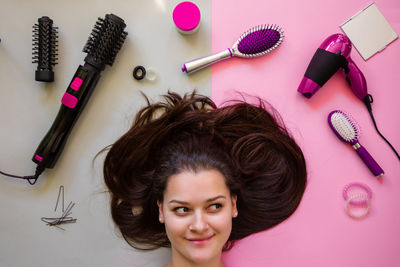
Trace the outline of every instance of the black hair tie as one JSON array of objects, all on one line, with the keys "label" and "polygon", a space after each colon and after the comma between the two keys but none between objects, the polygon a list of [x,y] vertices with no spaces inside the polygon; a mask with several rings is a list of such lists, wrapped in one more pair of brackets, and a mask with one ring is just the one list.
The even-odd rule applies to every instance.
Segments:
[{"label": "black hair tie", "polygon": [[137,80],[141,80],[145,77],[146,73],[146,69],[142,66],[136,66],[133,71],[133,77]]}]

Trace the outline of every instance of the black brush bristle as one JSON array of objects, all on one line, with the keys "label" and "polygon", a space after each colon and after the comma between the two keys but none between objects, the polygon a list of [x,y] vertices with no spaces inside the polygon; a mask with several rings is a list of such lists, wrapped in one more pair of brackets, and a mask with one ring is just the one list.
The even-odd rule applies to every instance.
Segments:
[{"label": "black brush bristle", "polygon": [[33,63],[38,64],[37,69],[35,73],[35,80],[38,81],[50,82],[54,81],[54,73],[51,67],[57,64],[57,51],[58,44],[57,27],[53,27],[53,22],[48,16],[44,16],[38,19],[38,24],[33,25]]},{"label": "black brush bristle", "polygon": [[116,56],[123,44],[128,33],[124,31],[126,26],[123,20],[117,16],[112,14],[106,14],[105,19],[99,18],[94,27],[83,50],[85,52],[88,54],[84,61],[102,70],[106,64],[111,66],[113,63]]}]

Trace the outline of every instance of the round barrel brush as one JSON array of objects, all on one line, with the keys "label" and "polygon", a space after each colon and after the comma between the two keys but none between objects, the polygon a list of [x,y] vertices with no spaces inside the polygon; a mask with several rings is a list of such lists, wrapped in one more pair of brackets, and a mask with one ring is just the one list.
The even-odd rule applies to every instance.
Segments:
[{"label": "round barrel brush", "polygon": [[38,63],[37,69],[35,73],[35,81],[54,82],[54,73],[51,67],[57,64],[57,53],[58,41],[57,30],[58,28],[53,26],[53,20],[46,16],[44,16],[38,19],[38,23],[33,26],[33,63]]}]

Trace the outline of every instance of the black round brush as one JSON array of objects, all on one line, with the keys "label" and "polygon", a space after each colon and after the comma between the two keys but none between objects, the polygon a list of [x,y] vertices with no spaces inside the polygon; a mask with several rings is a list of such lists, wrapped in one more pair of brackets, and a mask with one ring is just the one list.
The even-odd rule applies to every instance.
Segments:
[{"label": "black round brush", "polygon": [[106,14],[105,19],[99,18],[94,27],[88,39],[86,44],[82,51],[88,54],[84,60],[87,63],[100,70],[104,69],[106,64],[112,66],[115,58],[126,38],[128,32],[124,32],[125,25],[124,20],[113,14]]},{"label": "black round brush", "polygon": [[53,168],[63,149],[69,135],[73,127],[94,89],[100,77],[100,72],[105,69],[105,65],[112,65],[117,54],[124,42],[127,34],[124,30],[126,26],[122,19],[112,14],[107,14],[104,19],[99,18],[83,50],[87,55],[84,60],[84,66],[80,65],[78,68],[61,100],[62,104],[53,124],[48,132],[39,145],[32,159],[38,165],[39,173],[46,168]]},{"label": "black round brush", "polygon": [[54,73],[51,67],[57,64],[57,46],[58,44],[57,27],[53,27],[53,22],[48,16],[44,16],[38,19],[38,23],[33,26],[33,63],[38,63],[37,69],[35,73],[35,81],[54,82]]}]

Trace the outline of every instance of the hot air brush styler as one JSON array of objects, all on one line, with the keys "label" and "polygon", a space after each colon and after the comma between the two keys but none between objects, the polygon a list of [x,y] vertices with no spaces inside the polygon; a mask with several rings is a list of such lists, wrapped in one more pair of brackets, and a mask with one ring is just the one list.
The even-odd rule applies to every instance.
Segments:
[{"label": "hot air brush styler", "polygon": [[218,53],[191,61],[184,64],[182,71],[187,73],[191,73],[206,67],[221,60],[235,56],[247,58],[262,56],[270,52],[280,45],[283,39],[283,32],[277,25],[261,25],[251,29],[242,34],[232,47]]},{"label": "hot air brush styler", "polygon": [[359,135],[359,128],[356,124],[351,118],[348,114],[340,110],[333,110],[328,116],[328,122],[331,128],[339,139],[351,145],[356,151],[359,156],[373,174],[375,177],[379,178],[383,176],[384,172],[378,164],[363,146],[359,143],[358,139]]},{"label": "hot air brush styler", "polygon": [[99,18],[83,50],[87,55],[84,60],[84,66],[80,65],[78,68],[61,100],[61,106],[53,124],[39,145],[32,159],[37,165],[37,173],[42,171],[46,168],[53,168],[63,149],[69,135],[74,125],[93,91],[100,77],[100,73],[104,70],[106,65],[112,65],[117,54],[124,42],[127,34],[124,30],[126,26],[123,20],[117,16],[112,14],[107,14],[104,19]]}]

